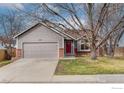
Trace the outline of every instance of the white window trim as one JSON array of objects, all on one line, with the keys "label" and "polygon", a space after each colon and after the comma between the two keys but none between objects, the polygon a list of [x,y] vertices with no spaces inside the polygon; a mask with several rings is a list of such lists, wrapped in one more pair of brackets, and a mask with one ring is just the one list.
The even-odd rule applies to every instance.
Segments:
[{"label": "white window trim", "polygon": [[[90,47],[89,49],[81,49],[81,44],[85,44],[81,42],[81,39],[80,41],[80,51],[90,51]],[[87,44],[90,46],[90,44],[88,42]]]}]

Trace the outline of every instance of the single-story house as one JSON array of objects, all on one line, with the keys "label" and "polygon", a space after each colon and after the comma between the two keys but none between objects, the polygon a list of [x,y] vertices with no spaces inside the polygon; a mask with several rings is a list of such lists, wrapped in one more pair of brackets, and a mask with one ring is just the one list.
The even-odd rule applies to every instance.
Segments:
[{"label": "single-story house", "polygon": [[16,40],[16,55],[19,59],[20,57],[23,58],[61,58],[69,56],[75,56],[79,55],[83,53],[83,54],[90,53],[89,45],[86,39],[85,40],[85,35],[83,31],[80,34],[75,31],[68,31],[70,30],[64,31],[60,31],[50,28],[47,27],[40,23],[38,23],[28,29],[18,34],[14,37]]},{"label": "single-story house", "polygon": [[4,47],[3,44],[0,40],[0,49],[5,49],[5,45]]},{"label": "single-story house", "polygon": [[121,38],[120,39],[119,44],[118,42],[118,47],[124,47],[124,33],[123,33]]},{"label": "single-story house", "polygon": [[7,39],[4,38],[0,36],[0,49],[6,49],[6,47],[3,42],[4,41],[7,45],[8,43]]}]

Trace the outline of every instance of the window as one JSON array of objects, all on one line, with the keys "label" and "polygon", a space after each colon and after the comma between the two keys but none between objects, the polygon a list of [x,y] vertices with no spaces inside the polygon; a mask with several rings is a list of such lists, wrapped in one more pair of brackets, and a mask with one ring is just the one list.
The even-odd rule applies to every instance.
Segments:
[{"label": "window", "polygon": [[83,51],[87,50],[85,51],[90,50],[90,47],[87,39],[83,39],[82,41],[81,39],[81,50]]}]

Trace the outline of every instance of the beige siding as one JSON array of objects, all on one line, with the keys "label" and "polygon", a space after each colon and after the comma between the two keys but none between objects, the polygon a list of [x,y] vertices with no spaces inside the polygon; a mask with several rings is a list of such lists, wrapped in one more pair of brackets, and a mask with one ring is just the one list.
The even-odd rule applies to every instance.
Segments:
[{"label": "beige siding", "polygon": [[30,29],[32,30],[25,33],[19,37],[18,36],[17,44],[18,42],[17,47],[17,48],[22,49],[22,43],[25,42],[58,42],[59,44],[59,48],[63,48],[64,46],[64,38],[58,34],[47,28],[43,26],[38,26],[40,27],[36,27],[32,29]]},{"label": "beige siding", "polygon": [[81,47],[81,40],[78,40],[77,43],[77,50],[80,51]]}]

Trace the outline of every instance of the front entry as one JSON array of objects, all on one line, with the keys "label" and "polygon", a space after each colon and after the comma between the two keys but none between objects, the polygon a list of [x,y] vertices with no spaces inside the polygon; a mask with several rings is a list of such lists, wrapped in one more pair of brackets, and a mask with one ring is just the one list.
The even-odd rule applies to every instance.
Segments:
[{"label": "front entry", "polygon": [[70,56],[73,55],[73,41],[71,40],[66,40],[65,43],[65,54],[66,56]]}]

